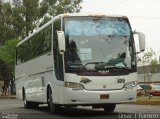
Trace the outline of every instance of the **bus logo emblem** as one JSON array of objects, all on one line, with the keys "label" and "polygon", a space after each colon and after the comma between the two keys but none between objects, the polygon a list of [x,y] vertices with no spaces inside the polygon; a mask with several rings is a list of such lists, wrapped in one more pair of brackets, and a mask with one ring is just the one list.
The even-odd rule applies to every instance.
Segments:
[{"label": "bus logo emblem", "polygon": [[110,73],[109,70],[100,70],[102,71],[98,71],[98,73],[103,74],[109,74]]}]

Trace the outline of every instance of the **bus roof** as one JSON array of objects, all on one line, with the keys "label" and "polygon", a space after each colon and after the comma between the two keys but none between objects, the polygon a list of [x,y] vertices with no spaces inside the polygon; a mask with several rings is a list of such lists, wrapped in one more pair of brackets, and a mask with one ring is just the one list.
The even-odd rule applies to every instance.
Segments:
[{"label": "bus roof", "polygon": [[17,47],[21,44],[26,41],[31,37],[39,32],[43,29],[51,24],[57,19],[62,17],[66,17],[81,16],[94,16],[92,17],[96,16],[94,17],[98,16],[102,16],[106,17],[104,16],[109,17],[118,17],[127,18],[127,16],[118,15],[108,14],[94,13],[87,14],[77,13],[67,13],[65,14],[61,14],[54,17],[48,22],[41,27],[37,30],[35,31],[24,39],[25,40],[20,41],[17,45]]},{"label": "bus roof", "polygon": [[67,14],[63,14],[57,15],[62,17],[69,16],[102,16],[115,17],[126,17],[128,16],[118,15],[109,14],[95,13],[90,13],[86,14],[82,13],[65,13]]}]

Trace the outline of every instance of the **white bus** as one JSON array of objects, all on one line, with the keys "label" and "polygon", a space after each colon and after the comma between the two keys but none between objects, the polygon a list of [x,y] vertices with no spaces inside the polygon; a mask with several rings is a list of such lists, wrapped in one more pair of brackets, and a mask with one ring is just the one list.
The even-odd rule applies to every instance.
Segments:
[{"label": "white bus", "polygon": [[132,32],[132,30],[128,18],[125,16],[99,15],[65,14],[54,17],[53,19],[23,40],[17,45],[16,52],[16,64],[15,68],[16,88],[16,92],[17,98],[23,100],[25,108],[34,108],[41,104],[48,103],[51,113],[58,113],[62,105],[63,106],[90,106],[103,108],[107,112],[113,112],[117,103],[122,103],[136,100],[136,94],[137,66],[135,44],[133,34],[138,34],[139,38],[139,47],[140,51],[144,51],[145,47],[145,38],[143,33],[137,32]]}]

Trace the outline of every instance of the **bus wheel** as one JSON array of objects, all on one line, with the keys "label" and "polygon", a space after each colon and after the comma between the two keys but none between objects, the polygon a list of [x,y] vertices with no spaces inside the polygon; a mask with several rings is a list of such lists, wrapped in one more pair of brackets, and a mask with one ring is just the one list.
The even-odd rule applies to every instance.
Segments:
[{"label": "bus wheel", "polygon": [[103,107],[105,112],[113,112],[115,110],[116,104],[105,104]]},{"label": "bus wheel", "polygon": [[52,93],[51,89],[49,87],[48,94],[48,106],[51,113],[55,114],[59,113],[60,109],[60,106],[58,104],[54,104],[53,102]]},{"label": "bus wheel", "polygon": [[31,107],[31,103],[30,102],[26,100],[26,95],[24,89],[23,92],[23,100],[24,106],[26,109],[30,109]]}]

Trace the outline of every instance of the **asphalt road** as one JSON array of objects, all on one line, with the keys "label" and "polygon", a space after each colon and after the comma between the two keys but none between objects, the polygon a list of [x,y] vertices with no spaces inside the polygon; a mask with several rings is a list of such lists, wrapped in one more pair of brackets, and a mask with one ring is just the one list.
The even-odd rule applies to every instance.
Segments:
[{"label": "asphalt road", "polygon": [[42,105],[37,109],[24,109],[22,101],[15,99],[3,99],[1,100],[0,101],[0,119],[58,119],[70,119],[74,118],[87,119],[127,119],[131,118],[142,119],[146,119],[150,118],[157,119],[155,118],[160,119],[160,107],[159,105],[155,106],[147,105],[141,105],[123,104],[118,104],[114,112],[115,113],[106,113],[101,109],[94,109],[94,111],[91,107],[87,107],[69,108],[62,108],[62,110],[60,114],[55,115],[50,113],[46,105]]}]

